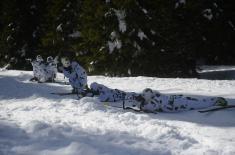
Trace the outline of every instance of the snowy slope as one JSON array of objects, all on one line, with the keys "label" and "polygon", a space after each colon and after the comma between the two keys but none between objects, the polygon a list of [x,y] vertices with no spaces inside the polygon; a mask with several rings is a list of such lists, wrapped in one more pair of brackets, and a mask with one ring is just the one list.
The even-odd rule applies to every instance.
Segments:
[{"label": "snowy slope", "polygon": [[[56,96],[49,93],[54,92],[67,92],[71,90],[70,86],[59,84],[41,84],[33,83],[28,81],[32,76],[32,72],[20,71],[0,71],[0,154],[3,155],[122,155],[168,155],[175,154],[196,155],[201,154],[210,155],[235,155],[235,109],[231,109],[210,113],[204,114],[193,111],[178,113],[143,114],[130,111],[123,111],[122,109],[107,107],[103,105],[95,98],[84,98],[78,101],[75,96]],[[100,76],[92,76],[88,78],[90,84],[95,81],[106,85],[112,88],[116,88],[128,91],[134,91],[138,92],[147,87],[158,90],[163,93],[181,93],[202,96],[214,96],[218,95],[228,98],[231,104],[235,104],[235,81],[217,81],[190,79],[171,79],[140,77],[120,78],[111,78]],[[63,80],[63,76],[61,74],[58,79]]]}]

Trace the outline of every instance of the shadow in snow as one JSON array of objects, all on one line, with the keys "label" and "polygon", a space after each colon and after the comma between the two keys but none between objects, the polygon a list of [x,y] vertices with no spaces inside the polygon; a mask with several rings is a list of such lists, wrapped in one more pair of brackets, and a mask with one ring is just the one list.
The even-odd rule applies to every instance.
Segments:
[{"label": "shadow in snow", "polygon": [[[71,87],[72,86],[55,83],[41,83],[31,82],[29,81],[30,77],[25,75],[19,76],[18,77],[4,76],[0,75],[0,89],[1,87],[0,95],[0,99],[6,99],[4,100],[11,99],[25,99],[31,97],[37,98],[38,97],[43,97],[54,100],[61,100],[62,98],[61,96],[51,94],[49,93],[56,92],[71,92]],[[71,96],[63,96],[63,98],[73,98],[77,98],[76,94]],[[23,80],[28,79],[28,82]]]}]

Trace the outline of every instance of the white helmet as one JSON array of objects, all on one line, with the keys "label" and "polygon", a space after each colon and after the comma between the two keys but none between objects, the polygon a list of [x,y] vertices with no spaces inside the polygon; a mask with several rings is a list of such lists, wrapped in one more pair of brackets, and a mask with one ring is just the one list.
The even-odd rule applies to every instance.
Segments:
[{"label": "white helmet", "polygon": [[62,57],[64,58],[61,58],[62,65],[65,67],[69,67],[71,65],[70,60],[66,57]]},{"label": "white helmet", "polygon": [[142,94],[144,98],[147,102],[151,100],[154,96],[154,93],[152,89],[148,88],[147,88],[143,90]]},{"label": "white helmet", "polygon": [[53,58],[54,57],[51,56],[47,57],[47,62],[53,62]]},{"label": "white helmet", "polygon": [[43,61],[43,59],[41,55],[37,55],[36,60],[36,61],[41,62]]},{"label": "white helmet", "polygon": [[101,91],[102,90],[102,86],[101,88],[100,85],[98,83],[94,82],[90,84],[90,88],[94,91]]}]

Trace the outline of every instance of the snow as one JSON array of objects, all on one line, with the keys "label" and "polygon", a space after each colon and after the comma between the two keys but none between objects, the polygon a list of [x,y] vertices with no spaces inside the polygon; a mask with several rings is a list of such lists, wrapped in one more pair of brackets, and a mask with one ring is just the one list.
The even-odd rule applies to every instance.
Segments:
[{"label": "snow", "polygon": [[56,29],[58,32],[62,32],[63,31],[62,26],[62,24],[59,24]]},{"label": "snow", "polygon": [[21,48],[22,49],[17,52],[20,53],[21,57],[24,57],[26,54],[26,50],[25,49],[27,45],[26,44]]},{"label": "snow", "polygon": [[212,11],[211,9],[206,9],[203,11],[203,15],[206,19],[211,20],[212,20],[213,16]]},{"label": "snow", "polygon": [[218,7],[217,3],[213,3],[214,7],[217,8],[218,8]]},{"label": "snow", "polygon": [[235,27],[233,23],[231,22],[233,21],[228,21],[228,23],[235,32]]},{"label": "snow", "polygon": [[151,34],[154,35],[157,33],[153,30],[150,30]]},{"label": "snow", "polygon": [[12,27],[14,24],[13,23],[9,23],[8,26],[8,27]]},{"label": "snow", "polygon": [[81,33],[79,31],[75,31],[74,33],[69,34],[69,37],[73,38],[77,38],[81,37]]},{"label": "snow", "polygon": [[149,12],[144,8],[142,8],[142,11],[146,14]]},{"label": "snow", "polygon": [[10,68],[10,64],[9,63],[7,64],[1,68],[0,67],[0,71],[6,71],[9,66]]},{"label": "snow", "polygon": [[204,72],[208,72],[223,71],[233,71],[231,70],[235,71],[235,66],[226,66],[222,65],[218,66],[214,66],[202,65],[204,66],[199,66],[201,70],[197,72],[199,72],[199,73]]},{"label": "snow", "polygon": [[115,48],[120,49],[122,46],[122,42],[120,40],[116,39],[113,41],[108,41],[109,53],[111,54],[114,50]]},{"label": "snow", "polygon": [[140,39],[140,40],[147,39],[147,37],[144,32],[140,29],[139,28],[138,34],[137,34]]},{"label": "snow", "polygon": [[32,37],[35,38],[36,38],[36,36],[37,32],[35,30],[32,34]]},{"label": "snow", "polygon": [[181,5],[185,5],[186,4],[186,0],[178,0],[175,4],[175,9],[179,7]]},{"label": "snow", "polygon": [[118,10],[114,9],[114,11],[118,19],[119,25],[119,31],[123,33],[126,32],[127,28],[126,21],[125,20],[126,14],[124,10]]},{"label": "snow", "polygon": [[[174,155],[178,154],[185,155],[211,154],[216,155],[231,155],[235,154],[235,116],[234,109],[230,109],[211,113],[199,113],[195,110],[181,113],[160,113],[156,114],[139,113],[131,111],[127,111],[117,108],[105,106],[95,98],[84,98],[78,101],[76,96],[58,96],[50,94],[52,92],[67,92],[71,90],[70,86],[56,83],[34,83],[28,81],[32,76],[32,71],[24,71],[6,70],[0,72],[0,155],[7,155],[85,155],[118,155],[122,154],[129,155]],[[132,91],[139,92],[148,87],[159,91],[163,93],[181,93],[202,96],[222,96],[227,98],[231,104],[235,104],[235,81],[217,80],[207,80],[189,79],[171,78],[133,77],[113,78],[101,76],[88,76],[89,83],[96,82],[107,85],[108,87],[121,89],[127,91]],[[60,81],[64,80],[63,75],[59,74],[58,79]]]},{"label": "snow", "polygon": [[8,37],[7,35],[6,41],[8,42],[12,39],[14,38],[10,35]]},{"label": "snow", "polygon": [[134,41],[133,45],[136,49],[137,48],[138,51],[142,50],[141,49],[140,45],[136,42]]},{"label": "snow", "polygon": [[197,70],[197,71],[199,74],[200,78],[205,79],[215,79],[220,80],[218,79],[223,80],[235,80],[235,66],[222,66],[224,65],[218,66],[212,66],[202,65],[204,66],[199,66]]},{"label": "snow", "polygon": [[110,33],[110,39],[112,39],[113,40],[117,38],[117,33],[114,31]]}]

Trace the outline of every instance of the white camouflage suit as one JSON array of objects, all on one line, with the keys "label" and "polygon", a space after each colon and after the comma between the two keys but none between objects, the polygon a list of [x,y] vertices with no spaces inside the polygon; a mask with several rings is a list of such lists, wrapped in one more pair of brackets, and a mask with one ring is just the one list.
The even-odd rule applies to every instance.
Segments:
[{"label": "white camouflage suit", "polygon": [[47,71],[46,75],[48,80],[54,81],[54,80],[56,77],[57,71],[58,73],[57,68],[57,62],[56,64],[55,60],[51,59],[49,60],[47,60],[46,69],[46,73]]},{"label": "white camouflage suit", "polygon": [[227,102],[224,98],[220,97],[201,97],[203,96],[198,97],[179,95],[171,95],[161,94],[160,92],[154,91],[150,89],[145,89],[142,94],[143,98],[145,99],[143,103],[141,104],[140,109],[144,111],[159,112],[177,112],[191,110],[207,108],[213,106],[221,106],[225,104],[227,104]]},{"label": "white camouflage suit", "polygon": [[90,87],[91,89],[94,93],[100,95],[98,96],[100,101],[103,102],[113,102],[122,101],[126,94],[126,92],[116,89],[111,89],[101,84],[99,84],[95,82],[93,83],[91,83]]},{"label": "white camouflage suit", "polygon": [[140,94],[132,92],[126,92],[116,89],[111,89],[103,85],[96,83],[92,83],[90,86],[91,90],[96,91],[99,93],[99,100],[102,102],[116,102],[120,101],[124,102],[125,106],[125,107],[129,107],[136,110],[140,110],[148,112],[177,112],[190,110],[207,108],[213,106],[219,105],[222,103],[227,105],[227,101],[223,98],[219,97],[192,97],[181,95],[166,95],[150,89],[145,89],[142,94],[141,92]]},{"label": "white camouflage suit", "polygon": [[87,86],[87,74],[84,68],[80,66],[77,62],[73,61],[72,63],[71,61],[71,65],[67,67],[63,67],[63,72],[66,78],[67,77],[69,80],[70,84],[78,93],[82,93],[85,89]]},{"label": "white camouflage suit", "polygon": [[47,80],[46,71],[46,66],[44,62],[43,61],[39,61],[35,60],[31,62],[31,63],[33,67],[33,76],[40,82],[45,82]]},{"label": "white camouflage suit", "polygon": [[34,80],[37,80],[39,82],[45,82],[50,81],[52,82],[56,76],[57,70],[57,66],[53,59],[50,61],[46,63],[42,60],[44,59],[39,60],[35,59],[37,60],[33,60],[31,63],[33,67],[33,75],[36,79]]}]

